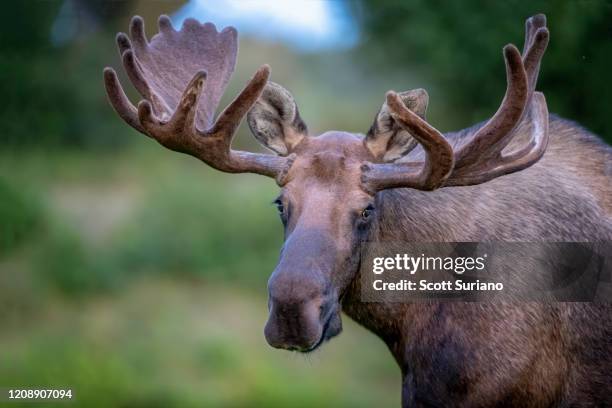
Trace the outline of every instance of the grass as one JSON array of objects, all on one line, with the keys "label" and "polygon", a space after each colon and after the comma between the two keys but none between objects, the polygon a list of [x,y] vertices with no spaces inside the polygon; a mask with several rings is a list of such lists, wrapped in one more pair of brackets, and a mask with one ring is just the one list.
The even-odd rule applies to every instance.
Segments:
[{"label": "grass", "polygon": [[59,301],[48,304],[46,310],[24,324],[18,333],[0,336],[3,363],[0,367],[0,384],[13,387],[40,385],[73,388],[79,406],[183,406],[240,407],[331,406],[344,407],[393,406],[399,402],[399,375],[381,341],[350,322],[345,322],[346,332],[314,354],[307,356],[269,349],[261,333],[266,316],[266,299],[247,291],[223,286],[158,279],[147,279],[135,282],[119,295],[91,297],[78,303]]}]

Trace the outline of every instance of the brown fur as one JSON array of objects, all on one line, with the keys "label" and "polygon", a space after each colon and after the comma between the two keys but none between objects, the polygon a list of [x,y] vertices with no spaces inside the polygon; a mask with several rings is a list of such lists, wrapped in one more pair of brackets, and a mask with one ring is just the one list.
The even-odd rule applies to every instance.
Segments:
[{"label": "brown fur", "polygon": [[[360,280],[358,276],[352,283],[343,300],[343,309],[350,316],[382,337],[401,366],[404,378],[404,406],[482,406],[505,405],[536,406],[604,406],[612,403],[612,319],[612,307],[608,304],[571,303],[491,304],[456,303],[426,304],[369,304],[360,302]],[[563,119],[553,118],[550,124],[551,134],[549,149],[540,162],[528,169],[478,186],[447,188],[431,192],[400,189],[382,192],[377,197],[378,214],[371,231],[370,241],[525,241],[612,241],[612,222],[610,208],[611,187],[609,176],[603,171],[612,156],[612,150],[581,128]],[[456,142],[470,134],[472,129],[446,136]]]},{"label": "brown fur", "polygon": [[[322,317],[319,326],[311,322],[310,343],[293,347],[291,341],[300,341],[304,333],[296,324],[303,313],[299,307],[287,314],[287,309],[273,307],[269,324],[283,340],[272,345],[308,351],[339,332],[338,299],[349,316],[381,337],[388,345],[403,373],[403,398],[405,406],[594,406],[612,396],[612,383],[608,373],[612,367],[612,306],[605,304],[573,303],[498,303],[382,304],[361,302],[358,245],[359,240],[424,242],[447,241],[612,241],[612,223],[608,198],[612,193],[609,178],[603,171],[612,150],[572,122],[552,117],[549,149],[540,162],[526,170],[476,186],[443,188],[432,192],[403,189],[386,190],[372,197],[359,187],[359,163],[372,159],[358,136],[340,132],[329,132],[316,138],[306,138],[296,149],[297,159],[289,172],[282,194],[285,205],[291,209],[287,222],[286,238],[280,261],[270,281],[271,304],[283,304],[277,293],[284,292],[285,302],[307,305],[313,301],[332,311],[333,331],[325,331]],[[372,199],[376,209],[366,237],[360,237],[353,220]],[[478,127],[445,136],[456,146],[470,136]],[[514,144],[520,145],[528,132],[528,125],[523,125]],[[413,156],[423,154],[415,149]]]}]

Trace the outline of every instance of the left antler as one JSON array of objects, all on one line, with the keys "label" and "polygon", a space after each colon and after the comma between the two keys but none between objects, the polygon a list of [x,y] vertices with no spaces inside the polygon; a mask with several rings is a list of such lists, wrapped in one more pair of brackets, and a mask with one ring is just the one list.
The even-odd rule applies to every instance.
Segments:
[{"label": "left antler", "polygon": [[108,67],[104,71],[105,84],[109,100],[120,117],[135,129],[154,139],[167,148],[194,156],[220,171],[232,173],[251,172],[276,178],[287,165],[287,158],[264,154],[258,154],[233,150],[230,144],[241,121],[258,99],[267,83],[269,75],[269,67],[265,65],[260,68],[242,91],[214,122],[214,113],[234,69],[237,51],[237,31],[231,27],[218,32],[212,23],[201,24],[192,19],[187,19],[179,32],[174,30],[167,15],[159,18],[159,32],[149,42],[145,36],[143,20],[137,16],[132,19],[130,26],[131,41],[123,32],[117,35],[117,44],[127,73],[131,81],[144,99],[135,108],[125,94],[113,69]]},{"label": "left antler", "polygon": [[[497,177],[521,170],[534,164],[542,157],[548,142],[548,112],[544,95],[534,91],[541,59],[546,49],[549,36],[544,15],[536,15],[527,20],[525,46],[522,55],[514,45],[504,47],[507,77],[506,93],[500,107],[493,117],[455,152],[442,134],[406,107],[399,95],[394,92],[387,93],[387,105],[395,122],[420,142],[425,152],[425,161],[421,163],[400,162],[368,164],[363,169],[363,182],[368,189],[374,191],[399,187],[410,187],[423,190],[430,190],[443,186],[455,186],[479,184]],[[526,112],[531,122],[531,141],[524,147],[508,155],[501,152],[516,135],[515,131]],[[367,137],[375,138],[375,134]]]}]

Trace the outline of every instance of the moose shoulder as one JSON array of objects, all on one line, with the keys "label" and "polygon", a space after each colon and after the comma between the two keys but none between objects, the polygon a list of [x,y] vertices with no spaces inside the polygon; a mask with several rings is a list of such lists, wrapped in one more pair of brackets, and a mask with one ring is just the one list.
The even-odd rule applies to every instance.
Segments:
[{"label": "moose shoulder", "polygon": [[[135,107],[127,98],[112,68],[103,71],[109,100],[120,117],[132,127],[170,149],[192,155],[218,170],[232,173],[251,172],[274,178],[282,190],[276,202],[286,235],[279,261],[269,280],[269,318],[264,331],[270,346],[309,353],[342,331],[341,310],[385,340],[403,373],[403,406],[579,406],[612,405],[612,306],[599,303],[364,303],[360,297],[360,244],[364,242],[555,241],[612,242],[612,187],[610,182],[612,149],[574,123],[549,115],[543,93],[535,91],[540,63],[549,39],[544,15],[528,18],[523,52],[510,44],[504,48],[508,86],[500,107],[488,122],[445,136],[425,121],[428,94],[420,89],[398,93],[390,91],[366,136],[332,130],[316,137],[309,134],[292,95],[279,85],[268,81],[269,67],[263,66],[228,107],[215,120],[214,113],[236,63],[237,35],[232,27],[218,32],[214,26],[187,19],[180,31],[175,30],[166,16],[159,17],[159,33],[147,40],[142,19],[133,18],[129,36],[119,33],[117,41],[123,64],[133,84],[144,99]],[[230,148],[235,131],[245,116],[256,139],[276,154],[255,154]]]}]

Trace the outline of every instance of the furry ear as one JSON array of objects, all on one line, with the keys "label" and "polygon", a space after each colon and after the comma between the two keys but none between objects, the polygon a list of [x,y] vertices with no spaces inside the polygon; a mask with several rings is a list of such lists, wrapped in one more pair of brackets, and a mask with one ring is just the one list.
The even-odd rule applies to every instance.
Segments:
[{"label": "furry ear", "polygon": [[[382,106],[365,138],[365,145],[372,154],[377,158],[385,162],[394,161],[400,158],[412,150],[418,143],[409,132],[400,127],[395,121],[391,115],[385,101]],[[424,120],[428,104],[428,93],[423,89],[416,89],[398,93],[398,94],[406,106]]]},{"label": "furry ear", "polygon": [[268,82],[262,94],[247,116],[247,120],[251,131],[257,140],[263,145],[282,156],[288,155],[307,134],[307,127],[300,117],[297,106],[291,93],[281,86],[272,82]]}]

